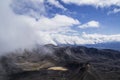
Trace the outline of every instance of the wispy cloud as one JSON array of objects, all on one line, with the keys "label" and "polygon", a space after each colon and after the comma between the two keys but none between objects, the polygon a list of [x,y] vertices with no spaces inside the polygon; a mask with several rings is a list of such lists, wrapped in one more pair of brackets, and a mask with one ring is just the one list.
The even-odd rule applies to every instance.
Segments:
[{"label": "wispy cloud", "polygon": [[61,27],[68,27],[79,24],[81,23],[76,19],[74,19],[70,17],[63,15],[56,14],[53,18],[49,18],[45,17],[42,18],[38,21],[31,21],[30,24],[34,27],[35,27],[40,30],[46,30],[57,29]]},{"label": "wispy cloud", "polygon": [[100,43],[111,42],[115,42],[120,41],[120,34],[108,35],[99,34],[95,33],[91,34],[86,34],[88,33],[83,32],[81,36],[80,35],[76,35],[75,37],[75,35],[71,35],[57,34],[51,35],[52,38],[54,38],[52,39],[56,41],[56,43],[61,44],[93,44]]},{"label": "wispy cloud", "polygon": [[107,14],[110,15],[111,14],[115,14],[120,12],[120,8],[114,8],[113,10],[108,12]]},{"label": "wispy cloud", "polygon": [[116,6],[120,6],[120,0],[62,0],[64,3],[69,4],[83,5],[89,5],[97,7],[105,7]]},{"label": "wispy cloud", "polygon": [[83,29],[88,28],[99,28],[100,27],[100,23],[97,21],[91,20],[93,21],[90,21],[86,23],[79,26],[79,28]]},{"label": "wispy cloud", "polygon": [[60,1],[54,0],[48,0],[46,1],[53,5],[64,10],[67,10],[63,5],[58,2]]},{"label": "wispy cloud", "polygon": [[42,16],[45,16],[46,15],[46,11],[44,3],[44,0],[10,0],[11,2],[11,4],[9,4],[12,10],[17,14],[21,15],[25,15],[33,17],[37,19],[38,19]]},{"label": "wispy cloud", "polygon": [[82,36],[86,39],[88,39],[94,42],[95,43],[109,42],[120,41],[120,34],[106,35],[96,33],[92,34],[86,34],[84,31]]}]

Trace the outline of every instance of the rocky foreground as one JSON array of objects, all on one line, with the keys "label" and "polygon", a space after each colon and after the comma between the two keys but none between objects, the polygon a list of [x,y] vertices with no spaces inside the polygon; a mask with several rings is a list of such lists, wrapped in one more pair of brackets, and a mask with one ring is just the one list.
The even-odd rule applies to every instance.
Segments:
[{"label": "rocky foreground", "polygon": [[56,46],[49,44],[50,45],[38,46],[31,50],[18,51],[12,52],[3,56],[0,57],[0,80],[120,80],[120,52],[118,51],[106,49],[99,50],[99,49],[92,48],[88,48],[81,46]]}]

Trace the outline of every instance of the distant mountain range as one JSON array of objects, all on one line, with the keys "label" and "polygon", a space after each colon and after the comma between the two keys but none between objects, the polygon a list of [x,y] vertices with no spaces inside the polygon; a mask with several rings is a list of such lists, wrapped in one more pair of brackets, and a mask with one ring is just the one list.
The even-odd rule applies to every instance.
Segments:
[{"label": "distant mountain range", "polygon": [[85,46],[91,48],[104,49],[109,49],[116,50],[120,51],[120,42],[105,42],[103,43],[90,44],[80,44],[82,45],[76,44],[58,44],[58,46],[67,46],[65,45],[70,46]]},{"label": "distant mountain range", "polygon": [[110,49],[119,50],[120,52],[120,42],[108,42],[104,43],[100,43],[94,44],[90,44],[84,45],[87,47],[92,47],[100,49]]}]

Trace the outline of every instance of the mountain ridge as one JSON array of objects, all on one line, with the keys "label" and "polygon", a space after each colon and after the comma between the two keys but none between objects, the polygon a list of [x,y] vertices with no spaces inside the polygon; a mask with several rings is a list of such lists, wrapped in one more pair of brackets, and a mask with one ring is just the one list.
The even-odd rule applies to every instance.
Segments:
[{"label": "mountain ridge", "polygon": [[[40,79],[41,75],[46,74],[47,74],[47,76],[53,75],[59,72],[59,71],[54,71],[48,70],[48,68],[60,66],[65,68],[69,70],[65,72],[60,72],[61,73],[56,76],[61,76],[63,73],[65,80],[69,79],[70,80],[89,80],[87,79],[91,77],[91,80],[92,80],[93,77],[95,80],[99,80],[98,77],[99,76],[103,76],[100,78],[105,78],[101,80],[118,80],[120,77],[119,78],[120,70],[120,51],[113,50],[109,49],[104,49],[88,48],[84,46],[67,46],[69,45],[63,46],[57,46],[50,44],[48,44],[48,45],[38,46],[29,51],[30,50],[25,50],[22,52],[13,52],[3,56],[2,55],[0,59],[0,63],[2,66],[1,73],[4,69],[4,74],[7,75],[13,75],[15,76],[12,76],[12,80],[16,80],[15,75],[20,75],[19,76],[20,80],[34,80],[34,78],[37,80],[34,76],[33,79],[29,79],[29,76],[32,75],[38,75],[40,76],[35,76]],[[90,73],[87,69],[85,65],[85,64],[89,64],[95,69],[90,69]],[[26,77],[22,79],[22,74],[26,75]],[[62,79],[60,78],[56,78],[55,80],[59,79],[60,80]],[[84,70],[84,71],[80,70],[82,69],[82,65]],[[82,74],[84,79],[80,79],[82,78],[81,76]],[[73,78],[70,78],[70,76],[73,76]],[[48,80],[52,80],[50,79],[45,79]],[[79,71],[81,72],[83,73],[79,73]],[[66,73],[68,74],[70,75],[66,75]],[[92,76],[90,75],[95,74]],[[95,78],[96,76],[97,78],[97,79]],[[23,73],[25,72],[26,74]],[[37,74],[40,73],[42,74]],[[89,77],[84,77],[87,76]],[[85,73],[83,72],[85,71]],[[84,76],[83,74],[84,73]],[[113,76],[110,76],[111,75]],[[28,79],[25,79],[26,78]]]}]

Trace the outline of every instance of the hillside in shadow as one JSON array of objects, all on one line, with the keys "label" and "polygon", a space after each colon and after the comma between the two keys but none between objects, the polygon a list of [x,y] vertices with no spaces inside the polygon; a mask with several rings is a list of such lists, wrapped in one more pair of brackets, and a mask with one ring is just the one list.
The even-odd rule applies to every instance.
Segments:
[{"label": "hillside in shadow", "polygon": [[89,48],[82,46],[57,46],[50,44],[42,46],[39,45],[31,50],[18,51],[12,52],[8,54],[4,55],[0,57],[0,80],[120,80],[120,52],[118,51],[107,49],[103,49]]}]

